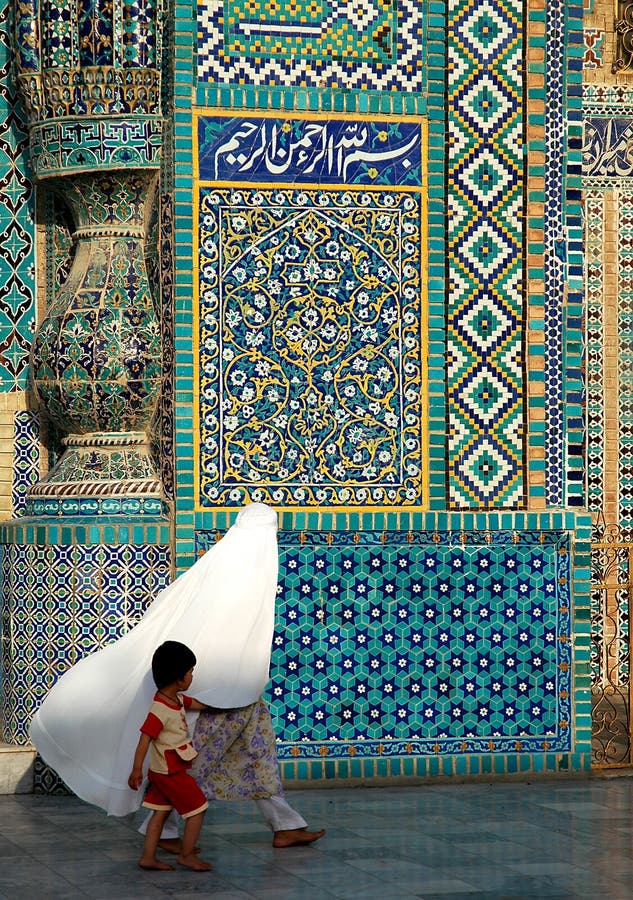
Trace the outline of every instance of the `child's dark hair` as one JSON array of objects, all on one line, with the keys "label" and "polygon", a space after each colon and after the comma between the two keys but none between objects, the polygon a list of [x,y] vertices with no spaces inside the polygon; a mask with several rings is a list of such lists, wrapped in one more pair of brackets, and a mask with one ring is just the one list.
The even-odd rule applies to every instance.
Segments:
[{"label": "child's dark hair", "polygon": [[170,640],[163,643],[155,651],[152,660],[152,673],[155,684],[159,690],[183,678],[196,664],[196,656],[190,648],[179,642]]}]

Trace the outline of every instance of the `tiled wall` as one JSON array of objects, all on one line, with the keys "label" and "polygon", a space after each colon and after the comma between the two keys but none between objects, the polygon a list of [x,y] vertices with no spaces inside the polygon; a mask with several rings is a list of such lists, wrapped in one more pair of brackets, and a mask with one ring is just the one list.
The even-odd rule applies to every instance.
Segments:
[{"label": "tiled wall", "polygon": [[[280,744],[278,750],[287,779],[351,777],[357,769],[359,775],[417,775],[499,772],[537,771],[548,754],[556,767],[587,768],[588,734],[572,730],[572,710],[582,696],[576,677],[583,671],[577,649],[575,671],[572,653],[572,594],[587,609],[588,582],[569,531],[426,531],[280,531],[280,581],[270,685],[267,691]],[[574,518],[542,516],[538,522],[546,527],[575,523]],[[197,536],[200,550],[210,546],[216,535],[205,531]],[[422,525],[436,527],[440,520],[428,515]]]},{"label": "tiled wall", "polygon": [[[281,591],[269,694],[287,781],[579,770],[590,765],[588,520],[583,514],[582,256],[579,203],[581,6],[554,0],[523,3],[333,3],[298,29],[290,6],[276,23],[260,3],[200,5],[187,0],[170,11],[163,94],[172,116],[164,135],[158,258],[150,259],[150,279],[160,281],[164,372],[161,423],[156,439],[167,497],[174,502],[174,535],[164,521],[17,521],[1,531],[4,550],[3,609],[17,621],[7,654],[21,693],[9,696],[9,737],[20,742],[30,710],[60,668],[134,620],[120,605],[134,583],[136,609],[169,577],[170,550],[177,572],[186,569],[247,498],[266,500],[280,511]],[[37,422],[19,407],[12,489],[16,514],[37,468]],[[84,571],[94,572],[105,607],[82,631],[71,632],[93,589],[65,598]],[[48,284],[54,287],[65,238],[48,211]],[[36,588],[24,607],[13,572],[18,561]],[[16,276],[28,262],[10,258]]]},{"label": "tiled wall", "polygon": [[[2,654],[3,712],[1,740],[22,745],[28,741],[28,726],[33,714],[58,676],[79,659],[121,636],[137,621],[155,596],[170,580],[170,551],[167,545],[88,543],[85,534],[44,533],[40,527],[40,533],[17,532],[9,545],[4,534],[1,561]],[[62,543],[64,538],[76,539],[77,543]],[[46,538],[53,538],[55,543],[47,544]]]},{"label": "tiled wall", "polygon": [[633,132],[633,93],[629,73],[613,72],[613,66],[618,52],[612,6],[596,1],[587,12],[584,24],[584,73],[583,100],[585,127],[583,149],[583,181],[585,204],[587,339],[587,397],[588,431],[587,504],[596,515],[598,529],[608,526],[617,528],[623,541],[631,540],[633,520],[633,496],[630,443],[632,382],[630,313],[632,300],[631,243],[633,235],[633,170],[628,151],[630,136]]},{"label": "tiled wall", "polygon": [[[363,4],[364,21],[345,28],[346,4],[331,4],[329,19],[312,18],[303,38],[293,38],[256,8],[232,6],[229,32],[219,26],[226,7],[199,8],[196,38],[189,4],[176,5],[175,117],[176,367],[176,565],[184,569],[247,496],[280,508],[282,585],[270,696],[287,779],[584,769],[590,764],[588,521],[558,507],[583,507],[582,253],[579,186],[582,7],[563,3],[455,4],[397,4],[389,15],[376,3]],[[550,677],[531,689],[530,720],[517,724],[520,690],[505,668],[497,681],[460,680],[454,661],[475,663],[465,629],[424,632],[419,624],[428,611],[444,624],[460,603],[463,581],[449,581],[444,602],[439,577],[416,580],[424,562],[451,569],[469,546],[469,564],[493,552],[496,577],[504,592],[517,590],[517,565],[529,571],[535,545],[562,579],[546,632],[534,632],[532,614],[545,590],[542,575],[530,570],[524,630],[500,629],[502,659],[513,660],[524,634],[532,661],[554,640]],[[390,41],[383,42],[384,59],[363,55],[380,34],[398,35],[404,56],[401,81],[391,81]],[[496,683],[509,718],[488,731],[474,709],[490,711]],[[444,709],[440,684],[425,673],[425,658],[431,670],[446,665],[451,701]],[[342,33],[356,47],[343,66],[335,59]],[[352,656],[368,673],[364,684],[344,669]],[[493,588],[470,573],[478,603]],[[382,355],[395,363],[390,379],[381,382]],[[386,690],[401,674],[397,703]],[[490,605],[502,621],[505,607],[491,596]],[[362,235],[371,235],[371,249],[361,257]],[[362,584],[381,597],[372,608]],[[419,128],[421,153],[408,140]],[[397,311],[397,328],[389,327],[390,309]],[[330,592],[344,584],[346,601]],[[377,165],[380,142],[388,153]],[[566,555],[569,573],[557,571]]]},{"label": "tiled wall", "polygon": [[2,140],[0,144],[0,392],[25,390],[27,381],[28,361],[35,311],[35,189],[29,174],[28,138],[12,78],[11,24],[8,3],[4,2],[0,5],[0,115],[4,124]]}]

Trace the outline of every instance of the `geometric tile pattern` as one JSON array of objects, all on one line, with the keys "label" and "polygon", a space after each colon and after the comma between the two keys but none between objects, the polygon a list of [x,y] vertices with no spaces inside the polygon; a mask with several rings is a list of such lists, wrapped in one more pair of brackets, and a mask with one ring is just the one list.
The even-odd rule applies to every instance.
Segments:
[{"label": "geometric tile pattern", "polygon": [[[279,532],[280,573],[270,683],[268,688],[281,759],[353,756],[449,754],[455,753],[565,751],[571,748],[570,540],[567,532],[474,533],[417,532]],[[212,541],[213,535],[197,535],[202,545]]]},{"label": "geometric tile pattern", "polygon": [[[234,188],[199,186],[199,430],[200,507],[242,504],[244,496],[278,505],[420,505],[423,480],[421,303],[421,199],[419,193],[382,187],[401,171],[391,165],[367,173],[379,183],[370,190],[260,188],[236,183]],[[224,173],[210,129],[201,147],[200,166],[204,175]],[[409,145],[417,135],[404,132]],[[234,147],[230,126],[226,142]],[[384,129],[375,127],[377,141]]]},{"label": "geometric tile pattern", "polygon": [[0,740],[18,744],[25,743],[31,718],[46,694],[60,675],[81,658],[115,640],[129,630],[147,608],[152,599],[170,580],[170,552],[168,547],[159,545],[88,545],[46,546],[13,544],[3,547],[1,560],[2,705],[3,733]]},{"label": "geometric tile pattern", "polygon": [[587,503],[590,510],[597,511],[603,508],[605,496],[604,465],[605,437],[604,378],[604,358],[605,268],[603,255],[605,231],[605,213],[604,190],[587,190],[585,194],[585,247],[586,265],[585,280],[586,302],[586,375],[587,456],[586,461],[587,487]]},{"label": "geometric tile pattern", "polygon": [[29,352],[35,313],[34,289],[34,191],[32,182],[26,173],[26,160],[28,140],[17,102],[12,75],[12,42],[10,22],[10,4],[4,2],[0,9],[0,116],[4,126],[0,142],[0,391],[23,390],[26,385]]},{"label": "geometric tile pattern", "polygon": [[[163,24],[161,4],[156,2],[147,3],[140,0],[123,0],[123,43],[126,67],[149,68],[160,68],[161,62],[161,33]],[[106,4],[105,9],[107,14],[108,8]]]},{"label": "geometric tile pattern", "polygon": [[14,516],[24,515],[26,507],[26,496],[29,490],[39,480],[40,456],[40,424],[38,415],[30,410],[18,411],[14,414],[14,439],[13,443],[14,453],[12,492],[12,512]]},{"label": "geometric tile pattern", "polygon": [[619,194],[617,235],[618,239],[617,335],[618,347],[617,395],[618,461],[618,523],[623,534],[630,536],[633,532],[633,447],[631,439],[633,432],[633,225],[633,194],[627,190]]},{"label": "geometric tile pattern", "polygon": [[160,261],[161,265],[160,286],[161,310],[161,329],[163,380],[159,411],[159,435],[162,485],[166,498],[173,499],[175,495],[174,409],[174,381],[176,376],[174,342],[174,300],[173,195],[165,193],[161,196],[160,211]]},{"label": "geometric tile pattern", "polygon": [[[21,7],[16,18],[16,36],[23,56],[22,67],[34,72],[40,67],[42,61],[46,67],[64,69],[77,67],[79,48],[75,33],[76,24],[73,20],[73,11],[71,6],[58,2],[52,2],[46,5],[47,16],[39,28],[35,28],[32,19],[33,9],[26,6]],[[106,44],[104,50],[112,46],[111,36],[106,36]]]},{"label": "geometric tile pattern", "polygon": [[522,4],[506,4],[493,0],[475,4],[466,0],[454,0],[448,11],[448,128],[451,135],[447,189],[449,206],[447,320],[448,357],[447,370],[449,431],[448,466],[450,504],[454,507],[517,507],[524,500],[524,417],[523,230],[522,226],[524,177],[522,81]]},{"label": "geometric tile pattern", "polygon": [[118,169],[130,167],[153,168],[158,166],[160,158],[162,123],[149,118],[137,121],[116,117],[88,120],[80,123],[71,121],[49,121],[33,127],[31,137],[33,171],[38,176],[95,170]]},{"label": "geometric tile pattern", "polygon": [[[545,106],[545,155],[544,258],[544,278],[546,286],[544,308],[545,353],[544,368],[546,417],[545,440],[545,490],[547,505],[562,506],[565,501],[564,467],[565,455],[565,410],[563,400],[563,301],[567,272],[566,249],[566,233],[564,229],[564,171],[559,161],[565,158],[567,122],[560,112],[565,103],[565,58],[560,40],[546,40],[547,99]],[[548,34],[564,34],[566,4],[556,1],[547,4]]]},{"label": "geometric tile pattern", "polygon": [[[44,497],[30,495],[26,502],[24,514],[33,517],[66,517],[71,516],[79,518],[97,516],[123,516],[133,519],[139,517],[159,517],[165,513],[166,507],[161,498],[153,497],[85,497],[77,496],[68,498]],[[111,475],[113,470],[104,465],[104,473]],[[73,474],[77,474],[78,468],[73,467]]]},{"label": "geometric tile pattern", "polygon": [[629,83],[595,83],[591,84],[584,84],[582,93],[583,103],[583,109],[588,116],[603,116],[608,115],[613,118],[633,116],[633,86]]},{"label": "geometric tile pattern", "polygon": [[[546,107],[561,124],[563,141],[559,158],[565,161],[565,176],[560,187],[564,214],[566,301],[560,310],[563,320],[563,351],[561,355],[562,405],[565,412],[564,437],[561,441],[564,494],[564,505],[571,507],[585,507],[584,456],[587,448],[583,405],[585,385],[584,356],[583,210],[581,205],[582,171],[581,151],[583,134],[582,73],[583,39],[582,34],[583,0],[572,0],[571,4],[561,4],[565,17],[560,31],[557,15],[547,15]],[[557,44],[564,66],[559,90],[557,77],[550,88],[549,67],[553,55],[550,51],[551,44]],[[557,307],[556,298],[564,295],[557,292],[557,287],[546,283],[545,302]],[[546,220],[549,214],[546,201],[544,231],[545,247],[550,245],[548,237],[558,225]],[[550,166],[553,158],[552,149],[547,145],[546,158],[551,171],[559,173],[562,167]],[[546,420],[545,429],[549,438],[549,427]],[[549,471],[549,459],[544,470]]]},{"label": "geometric tile pattern", "polygon": [[423,91],[425,67],[422,52],[424,5],[414,0],[396,0],[386,3],[375,0],[333,0],[329,3],[317,3],[304,0],[280,5],[266,3],[262,0],[222,0],[215,3],[203,3],[198,6],[198,80],[226,84],[289,85],[307,87],[395,91]]},{"label": "geometric tile pattern", "polygon": [[[173,200],[165,187],[153,209],[151,230],[148,245],[152,250],[147,252],[148,273],[153,295],[159,299],[159,319],[161,335],[162,363],[162,383],[157,414],[152,424],[152,451],[154,459],[159,460],[162,485],[166,498],[174,499],[174,424],[173,420],[174,386],[174,336],[173,283],[174,279],[173,258]],[[164,185],[165,176],[163,174],[160,181]]]},{"label": "geometric tile pattern", "polygon": [[602,29],[589,28],[583,30],[585,50],[583,58],[583,69],[596,69],[603,68],[604,62],[603,58],[605,37],[606,32]]},{"label": "geometric tile pattern", "polygon": [[62,780],[55,770],[46,764],[39,755],[36,755],[33,774],[33,793],[40,794],[63,796],[73,795],[72,793]]},{"label": "geometric tile pattern", "polygon": [[[78,39],[79,62],[81,66],[103,66],[112,65],[113,61],[114,40],[112,16],[107,15],[108,7],[103,8],[97,0],[82,0],[78,5]],[[47,53],[52,42],[57,43],[50,31],[44,49]],[[128,28],[136,23],[128,20]],[[129,39],[129,31],[125,30],[125,37]]]}]

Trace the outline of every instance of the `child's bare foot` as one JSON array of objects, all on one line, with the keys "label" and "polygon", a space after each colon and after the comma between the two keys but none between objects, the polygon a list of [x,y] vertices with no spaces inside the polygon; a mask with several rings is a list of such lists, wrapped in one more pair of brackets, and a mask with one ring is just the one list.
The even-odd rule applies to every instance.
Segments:
[{"label": "child's bare foot", "polygon": [[189,868],[195,871],[207,871],[212,870],[213,867],[211,863],[201,859],[194,853],[187,855],[178,855],[178,861],[179,865]]},{"label": "child's bare foot", "polygon": [[[182,838],[173,838],[171,839],[161,839],[158,843],[158,847],[169,853],[176,855],[180,854],[182,847]],[[194,853],[200,853],[200,848],[195,846]]]},{"label": "child's bare foot", "polygon": [[302,829],[295,829],[276,831],[274,834],[273,847],[278,848],[284,848],[311,843],[321,838],[325,833],[324,829],[315,832],[311,832],[304,828]]},{"label": "child's bare foot", "polygon": [[138,864],[140,868],[150,870],[174,870],[175,867],[162,862],[155,857],[147,857],[142,856]]}]

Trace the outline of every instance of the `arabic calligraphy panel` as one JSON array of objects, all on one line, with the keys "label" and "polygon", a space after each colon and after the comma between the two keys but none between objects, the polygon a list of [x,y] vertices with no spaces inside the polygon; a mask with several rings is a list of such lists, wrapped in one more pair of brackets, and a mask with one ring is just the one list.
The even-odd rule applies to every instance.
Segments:
[{"label": "arabic calligraphy panel", "polygon": [[245,497],[277,505],[350,506],[421,505],[422,465],[421,232],[421,196],[415,193],[387,191],[216,189],[201,186],[199,222],[200,347],[199,360],[199,502],[201,507],[242,504]]},{"label": "arabic calligraphy panel", "polygon": [[421,185],[422,147],[420,124],[415,121],[405,122],[399,121],[309,120],[290,118],[200,116],[198,120],[199,170],[201,180],[280,182],[305,182],[320,184]]},{"label": "arabic calligraphy panel", "polygon": [[583,159],[583,171],[586,176],[625,176],[630,177],[633,172],[633,118],[591,117],[585,119],[584,128]]}]

